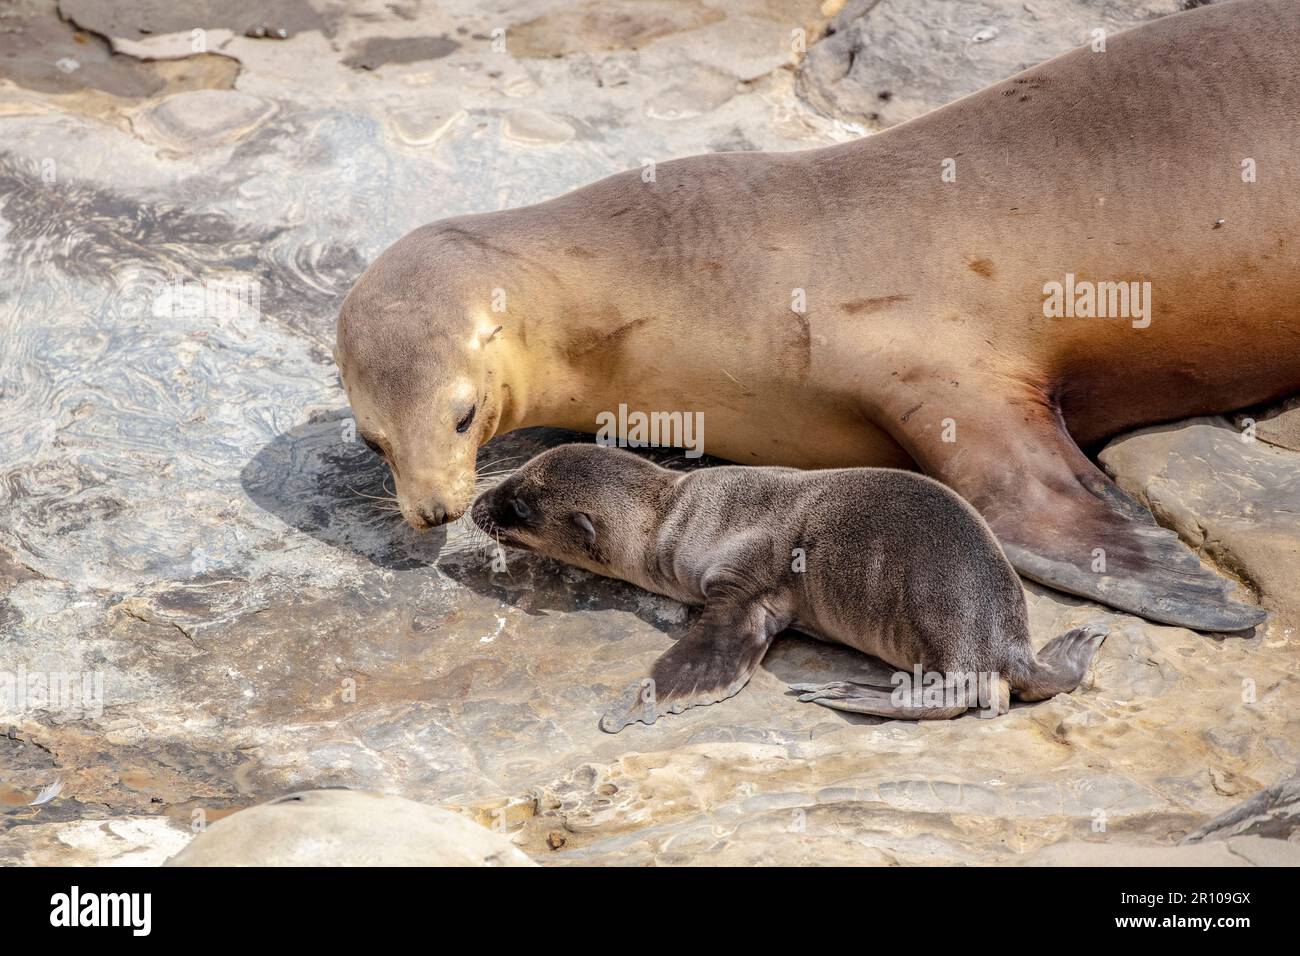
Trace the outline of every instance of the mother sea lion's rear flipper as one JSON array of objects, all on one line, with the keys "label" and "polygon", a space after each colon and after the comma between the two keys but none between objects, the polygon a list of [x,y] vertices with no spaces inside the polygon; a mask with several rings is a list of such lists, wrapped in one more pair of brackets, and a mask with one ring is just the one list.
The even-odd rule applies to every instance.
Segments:
[{"label": "mother sea lion's rear flipper", "polygon": [[776,634],[785,625],[761,601],[753,598],[712,598],[693,627],[653,664],[650,677],[635,682],[613,703],[600,722],[600,729],[615,734],[633,722],[652,724],[662,715],[679,713],[693,706],[716,703],[735,695],[747,683],[758,666]]},{"label": "mother sea lion's rear flipper", "polygon": [[899,436],[922,468],[960,493],[985,517],[1015,569],[1031,580],[1160,622],[1205,631],[1241,631],[1263,623],[1268,613],[1262,608],[1229,600],[1232,584],[1201,565],[1196,555],[1174,533],[1158,526],[1150,512],[1118,487],[1084,455],[1067,432],[1058,410],[1025,398],[999,406],[939,409],[927,423],[917,414],[898,429]]}]

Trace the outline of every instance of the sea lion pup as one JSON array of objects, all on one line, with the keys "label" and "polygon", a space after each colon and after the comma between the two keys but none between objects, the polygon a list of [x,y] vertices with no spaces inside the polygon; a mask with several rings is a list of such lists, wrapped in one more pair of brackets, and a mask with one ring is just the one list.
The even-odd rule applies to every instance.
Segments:
[{"label": "sea lion pup", "polygon": [[[1019,579],[982,517],[958,495],[932,479],[902,470],[864,468],[805,471],[776,467],[725,466],[684,473],[670,471],[625,451],[593,445],[566,445],[544,452],[476,501],[470,513],[477,526],[498,540],[704,608],[689,632],[654,663],[650,677],[631,686],[600,721],[606,732],[732,697],[749,681],[778,631],[791,628],[874,655],[897,668],[943,674],[948,694],[937,704],[922,686],[901,689],[846,682],[792,686],[807,700],[838,710],[908,719],[948,719],[978,705],[1005,714],[1010,694],[1033,701],[1074,690],[1105,636],[1102,625],[1069,630],[1035,654],[1029,640],[1025,599]],[[991,689],[991,699],[977,700],[978,684]]]},{"label": "sea lion pup", "polygon": [[1119,434],[1146,425],[1237,409],[1300,392],[1300,21],[1296,3],[1236,0],[1176,14],[1066,54],[910,122],[851,142],[793,153],[725,152],[658,163],[650,176],[632,169],[534,206],[450,218],[418,228],[388,248],[360,278],[340,309],[336,354],[360,435],[390,462],[401,512],[418,529],[458,518],[473,499],[476,449],[495,435],[534,424],[596,431],[597,416],[610,409],[699,412],[708,423],[710,453],[738,463],[813,468],[914,466],[957,491],[985,517],[1015,567],[1029,579],[1158,621],[1209,631],[1246,631],[1265,620],[1265,609],[1229,599],[1229,585],[1084,454]]}]

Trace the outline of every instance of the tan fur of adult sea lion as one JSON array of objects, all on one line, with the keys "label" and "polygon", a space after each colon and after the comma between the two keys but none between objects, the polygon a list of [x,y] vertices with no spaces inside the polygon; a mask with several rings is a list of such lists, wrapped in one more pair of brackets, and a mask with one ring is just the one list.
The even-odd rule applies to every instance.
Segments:
[{"label": "tan fur of adult sea lion", "polygon": [[[738,462],[819,467],[914,464],[964,495],[987,519],[1016,568],[1030,578],[1158,620],[1208,630],[1245,630],[1264,619],[1263,610],[1227,600],[1225,584],[1079,451],[1135,426],[1234,409],[1300,391],[1300,2],[1237,0],[1172,16],[1107,39],[1105,52],[1079,49],[913,121],[852,143],[801,152],[713,154],[660,164],[651,183],[634,170],[531,207],[444,220],[415,230],[386,250],[355,285],[339,316],[337,357],[360,429],[390,460],[403,513],[418,528],[458,516],[472,499],[476,448],[494,434],[537,423],[594,431],[597,413],[619,407],[705,412],[707,451]],[[1045,319],[1044,286],[1070,273],[1088,281],[1150,281],[1153,318],[1144,329],[1124,319]],[[794,289],[806,290],[806,313],[790,310]],[[956,182],[943,181],[944,160],[955,160]],[[1258,181],[1242,181],[1246,159],[1253,161]]]}]

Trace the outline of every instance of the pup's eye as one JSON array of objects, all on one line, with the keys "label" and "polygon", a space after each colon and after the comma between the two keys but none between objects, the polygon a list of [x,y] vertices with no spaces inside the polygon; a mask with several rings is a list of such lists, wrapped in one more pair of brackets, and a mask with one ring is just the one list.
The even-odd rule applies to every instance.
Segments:
[{"label": "pup's eye", "polygon": [[528,506],[523,500],[517,497],[511,500],[511,506],[516,516],[521,520],[526,520],[530,518],[532,514],[532,510]]},{"label": "pup's eye", "polygon": [[366,447],[376,455],[380,457],[384,457],[384,453],[381,447],[375,442],[369,438],[363,437],[363,441]]},{"label": "pup's eye", "polygon": [[456,431],[459,433],[465,433],[471,425],[475,417],[476,410],[476,406],[472,406],[468,412],[464,416],[456,425]]}]

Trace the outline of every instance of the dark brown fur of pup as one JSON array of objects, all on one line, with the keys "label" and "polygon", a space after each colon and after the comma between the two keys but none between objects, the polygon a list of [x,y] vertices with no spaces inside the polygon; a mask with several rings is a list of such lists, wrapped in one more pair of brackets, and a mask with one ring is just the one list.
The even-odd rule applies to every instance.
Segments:
[{"label": "dark brown fur of pup", "polygon": [[[611,731],[698,704],[716,702],[737,693],[756,669],[775,634],[788,627],[869,653],[900,669],[956,675],[994,675],[994,700],[982,704],[1005,712],[1007,691],[1030,701],[1075,689],[1106,632],[1098,626],[1069,631],[1036,654],[1031,646],[1022,583],[979,513],[937,481],[903,470],[861,468],[805,471],[783,468],[720,467],[679,474],[617,449],[574,444],[549,450],[477,500],[471,513],[477,524],[499,540],[705,608],[697,623],[607,715],[601,726]],[[837,709],[904,718],[944,718],[980,705],[967,694],[936,707],[921,698],[902,700],[889,689],[839,682],[816,686],[795,685],[804,697]]]}]

